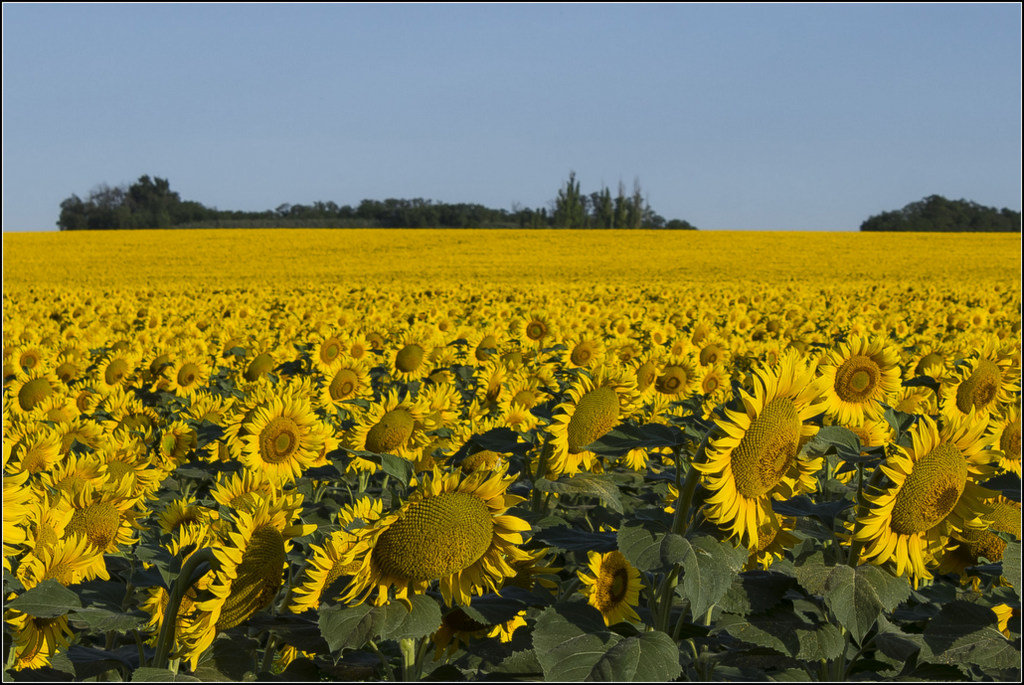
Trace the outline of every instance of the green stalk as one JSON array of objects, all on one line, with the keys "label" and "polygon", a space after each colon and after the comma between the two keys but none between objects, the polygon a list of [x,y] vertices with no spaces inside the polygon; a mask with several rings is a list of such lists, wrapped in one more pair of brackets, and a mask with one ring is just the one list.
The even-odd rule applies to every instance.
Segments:
[{"label": "green stalk", "polygon": [[414,679],[413,674],[415,669],[417,648],[416,650],[415,640],[411,638],[402,638],[399,642],[402,658],[402,667],[401,672],[403,681],[408,682]]},{"label": "green stalk", "polygon": [[[208,571],[217,566],[216,558],[211,548],[204,548],[197,551],[187,560],[173,583],[161,627],[153,663],[155,668],[168,668],[169,662],[168,657],[175,638],[176,621],[181,602],[189,589]],[[207,564],[207,568],[201,568],[203,564]]]},{"label": "green stalk", "polygon": [[270,672],[273,664],[273,658],[276,653],[276,636],[273,632],[269,632],[268,641],[264,654],[261,667],[261,672]]},{"label": "green stalk", "polygon": [[541,492],[537,485],[537,481],[543,478],[547,475],[547,469],[550,456],[553,452],[553,447],[550,443],[546,443],[542,448],[537,471],[532,486],[532,510],[537,514],[541,509]]},{"label": "green stalk", "polygon": [[684,535],[689,525],[689,511],[692,505],[693,496],[699,481],[699,473],[691,464],[684,481],[679,489],[679,496],[676,502],[676,510],[673,522],[672,532],[680,535]]},{"label": "green stalk", "polygon": [[[856,540],[851,540],[851,547],[847,563],[850,567],[855,568],[860,564],[860,554],[863,547],[863,543]],[[863,517],[867,514],[868,504],[865,498],[865,488],[858,487],[858,507],[856,518],[859,519]],[[869,480],[866,489],[871,490],[877,489],[884,475],[883,471],[880,467],[876,467]]]}]

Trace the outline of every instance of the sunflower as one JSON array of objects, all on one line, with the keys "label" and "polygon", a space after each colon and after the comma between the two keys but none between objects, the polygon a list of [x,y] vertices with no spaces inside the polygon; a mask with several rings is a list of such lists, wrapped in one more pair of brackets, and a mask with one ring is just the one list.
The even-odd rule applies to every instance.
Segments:
[{"label": "sunflower", "polygon": [[428,358],[437,341],[435,336],[425,329],[413,329],[401,338],[390,359],[391,363],[389,369],[394,378],[404,381],[418,380],[427,376],[432,369]]},{"label": "sunflower", "polygon": [[187,526],[207,526],[210,522],[219,518],[218,512],[198,504],[193,498],[179,498],[170,502],[166,507],[160,511],[157,517],[157,523],[162,531],[169,534],[177,533]]},{"label": "sunflower", "polygon": [[194,352],[190,354],[183,354],[174,362],[163,367],[161,375],[153,384],[158,389],[173,393],[181,397],[195,398],[207,385],[212,371],[203,353]]},{"label": "sunflower", "polygon": [[240,460],[246,468],[263,473],[270,482],[281,484],[295,480],[318,459],[329,429],[321,423],[312,410],[307,399],[298,394],[286,394],[279,397],[275,397],[254,411],[251,417],[242,427],[239,433],[242,443]]},{"label": "sunflower", "polygon": [[27,527],[31,521],[30,517],[34,500],[32,491],[25,486],[29,476],[28,471],[8,469],[8,462],[10,455],[10,447],[6,440],[3,444],[4,467],[3,484],[3,539],[4,569],[10,571],[10,558],[16,554],[18,548],[28,540]]},{"label": "sunflower", "polygon": [[506,376],[509,372],[507,365],[500,360],[492,358],[478,366],[474,374],[474,378],[477,387],[476,396],[483,402],[493,409],[507,392],[505,381]]},{"label": "sunflower", "polygon": [[91,490],[83,490],[72,494],[70,499],[74,512],[64,531],[65,538],[77,535],[84,537],[90,544],[103,553],[115,552],[120,545],[130,545],[138,541],[133,534],[139,527],[135,520],[141,515],[137,508],[140,499],[129,496],[127,488],[122,485],[118,490],[108,486]]},{"label": "sunflower", "polygon": [[986,444],[992,449],[998,453],[997,466],[1003,471],[1021,475],[1021,422],[1020,409],[1016,406],[1010,406],[1003,414],[993,416],[984,437]]},{"label": "sunflower", "polygon": [[510,331],[513,337],[523,342],[525,347],[542,347],[556,335],[553,319],[547,312],[537,310],[523,316],[515,323]]},{"label": "sunflower", "polygon": [[5,393],[9,399],[4,403],[11,408],[16,415],[35,417],[45,412],[49,407],[45,404],[53,395],[62,393],[64,386],[54,373],[41,366],[31,371],[18,371],[8,386]]},{"label": "sunflower", "polygon": [[[1021,536],[1021,504],[1000,495],[986,502],[984,518],[991,522],[986,530],[968,528],[952,535],[954,543],[938,558],[938,573],[957,573],[966,581],[965,570],[980,563],[982,558],[994,563],[1002,560],[1006,542],[995,533],[1001,532],[1007,533],[1019,540]],[[974,576],[973,582],[977,583],[978,579]]]},{"label": "sunflower", "polygon": [[358,561],[358,567],[342,601],[361,603],[377,593],[376,603],[385,602],[389,588],[396,588],[396,599],[408,603],[408,592],[422,593],[436,580],[446,604],[468,604],[472,595],[498,591],[503,581],[516,575],[514,563],[529,558],[519,547],[523,542],[523,532],[531,531],[528,523],[505,512],[524,498],[505,493],[515,477],[507,477],[504,469],[488,473],[477,471],[465,476],[459,471],[445,474],[435,469],[400,508],[358,531],[359,541],[338,561],[346,565]]},{"label": "sunflower", "polygon": [[435,646],[435,660],[439,660],[444,656],[450,657],[463,645],[468,645],[472,639],[489,638],[497,638],[503,645],[511,642],[513,635],[518,628],[526,625],[525,610],[521,610],[506,621],[495,624],[480,623],[470,618],[463,609],[456,607],[443,616],[440,628],[430,636]]},{"label": "sunflower", "polygon": [[138,371],[139,356],[132,347],[113,345],[105,355],[98,360],[90,373],[91,386],[103,394],[106,394],[115,389],[122,389],[128,387],[134,381]]},{"label": "sunflower", "polygon": [[355,359],[343,353],[334,358],[333,366],[328,370],[324,370],[324,380],[317,395],[321,407],[328,410],[332,413],[338,408],[344,407],[346,401],[358,399],[370,399],[373,394],[369,373],[369,367],[365,361]]},{"label": "sunflower", "polygon": [[821,411],[812,403],[816,398],[811,370],[790,352],[777,369],[761,367],[755,371],[754,394],[741,393],[744,413],[725,409],[725,419],[716,423],[726,435],[710,442],[706,453],[707,461],[692,464],[702,475],[703,484],[711,493],[707,500],[705,513],[708,519],[728,529],[748,547],[758,546],[758,530],[770,516],[772,499],[784,500],[817,487],[815,475],[824,462],[822,458],[811,459],[800,456],[801,445],[818,431],[808,421]]},{"label": "sunflower", "polygon": [[684,399],[694,392],[700,379],[699,373],[693,361],[686,357],[670,357],[662,368],[655,384],[655,389],[660,393],[678,399]]},{"label": "sunflower", "polygon": [[[392,390],[379,404],[375,404],[365,413],[348,433],[346,443],[350,450],[371,452],[377,454],[389,453],[411,460],[416,457],[416,448],[421,441],[418,434],[423,432],[428,410],[421,401],[407,398],[399,400],[398,390]],[[376,471],[376,463],[355,456],[348,469]]]},{"label": "sunflower", "polygon": [[582,584],[581,591],[588,599],[588,603],[601,613],[607,627],[623,621],[639,622],[640,619],[634,608],[639,602],[639,593],[643,585],[639,572],[619,551],[615,550],[604,554],[588,551],[589,573],[577,570],[577,574]]},{"label": "sunflower", "polygon": [[790,549],[801,540],[793,534],[798,520],[792,517],[778,516],[772,511],[769,516],[758,528],[758,541],[756,547],[751,549],[744,570],[763,569],[769,568],[775,560],[782,559],[786,550]]},{"label": "sunflower", "polygon": [[276,489],[264,476],[261,472],[242,470],[229,475],[224,472],[218,474],[217,480],[210,492],[210,496],[219,504],[229,510],[254,510],[260,501],[268,500],[274,496]]},{"label": "sunflower", "polygon": [[330,375],[343,355],[347,355],[349,349],[345,341],[337,334],[332,331],[314,337],[311,341],[311,359],[315,368],[325,375]]},{"label": "sunflower", "polygon": [[869,339],[852,336],[848,341],[829,351],[818,367],[820,375],[816,382],[817,389],[824,401],[824,408],[827,415],[843,424],[860,424],[865,416],[875,417],[880,416],[883,410],[882,402],[901,388],[898,351],[880,338]]},{"label": "sunflower", "polygon": [[991,453],[984,449],[981,436],[987,424],[972,412],[963,420],[948,420],[941,430],[930,417],[922,416],[910,431],[912,443],[909,449],[896,445],[890,455],[879,467],[892,484],[866,489],[864,497],[867,505],[856,517],[852,540],[863,545],[861,559],[877,564],[895,562],[897,575],[909,574],[914,580],[932,577],[926,565],[949,544],[950,535],[970,529],[983,529],[984,498],[993,494],[975,482],[992,473]]},{"label": "sunflower", "polygon": [[5,432],[4,448],[13,445],[12,454],[20,469],[30,474],[37,474],[49,471],[61,457],[61,437],[59,433],[45,423],[38,423],[31,426],[18,427]]},{"label": "sunflower", "polygon": [[568,399],[556,407],[553,421],[549,427],[552,439],[553,452],[547,463],[548,478],[556,478],[564,473],[573,474],[583,469],[589,469],[595,464],[596,455],[585,448],[606,434],[630,415],[635,408],[636,394],[635,385],[630,373],[602,365],[593,371],[593,377],[582,371],[567,391]]},{"label": "sunflower", "polygon": [[496,356],[501,345],[503,336],[496,327],[484,327],[463,336],[467,343],[464,356],[466,360],[473,365],[483,363]]},{"label": "sunflower", "polygon": [[234,524],[212,547],[216,561],[215,572],[207,588],[210,598],[195,602],[196,609],[203,613],[196,619],[193,629],[184,632],[182,641],[188,652],[194,669],[199,656],[212,642],[217,632],[227,630],[240,624],[272,601],[283,583],[286,560],[291,538],[309,535],[317,526],[293,523],[295,512],[283,508],[279,502],[261,500],[252,511],[239,510]]},{"label": "sunflower", "polygon": [[562,343],[566,348],[557,356],[562,368],[588,368],[601,363],[605,355],[605,349],[601,340],[595,336],[583,334],[567,338]]},{"label": "sunflower", "polygon": [[1015,393],[1019,391],[1019,366],[1014,365],[1008,355],[989,344],[973,354],[951,374],[949,381],[940,390],[940,412],[946,416],[964,416],[972,410],[986,418],[1012,402]]}]

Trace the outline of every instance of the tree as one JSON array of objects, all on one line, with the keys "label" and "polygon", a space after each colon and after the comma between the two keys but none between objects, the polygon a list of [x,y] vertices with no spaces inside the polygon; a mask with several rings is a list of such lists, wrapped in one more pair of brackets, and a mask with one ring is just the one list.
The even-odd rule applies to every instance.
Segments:
[{"label": "tree", "polygon": [[566,183],[559,191],[556,199],[553,219],[555,227],[570,228],[586,228],[586,205],[584,196],[580,193],[580,183],[576,180],[574,171],[570,171],[569,178]]},{"label": "tree", "polygon": [[959,232],[970,231],[1021,232],[1021,214],[1007,208],[999,210],[961,199],[953,201],[939,195],[932,195],[907,205],[899,210],[884,212],[873,216],[863,222],[859,229],[863,231],[918,231]]}]

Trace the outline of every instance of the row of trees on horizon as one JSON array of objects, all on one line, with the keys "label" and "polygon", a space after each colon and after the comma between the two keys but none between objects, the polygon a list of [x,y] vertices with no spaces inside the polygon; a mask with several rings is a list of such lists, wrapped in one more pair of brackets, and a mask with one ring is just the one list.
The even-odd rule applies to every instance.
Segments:
[{"label": "row of trees on horizon", "polygon": [[[697,229],[681,218],[667,221],[653,210],[636,179],[629,194],[621,181],[614,196],[608,187],[585,194],[573,171],[547,207],[532,209],[514,204],[511,210],[495,209],[474,203],[444,203],[420,198],[408,199],[362,200],[357,206],[341,205],[331,201],[308,204],[281,204],[275,209],[256,212],[212,209],[196,201],[182,200],[165,178],[142,176],[132,185],[113,187],[101,184],[84,200],[73,194],[60,203],[59,230],[151,229],[156,228],[260,228],[283,227],[337,228],[581,228],[612,229]],[[871,216],[860,225],[860,231],[976,231],[1021,232],[1021,213],[1007,208],[996,209],[965,200],[950,200],[936,194],[898,209]]]},{"label": "row of trees on horizon", "polygon": [[548,207],[534,209],[513,205],[511,210],[495,209],[474,203],[444,203],[420,198],[408,199],[363,200],[355,207],[329,201],[310,204],[283,204],[272,210],[253,212],[214,209],[194,201],[182,200],[177,192],[171,191],[168,179],[144,175],[130,186],[112,187],[101,184],[84,200],[73,194],[60,203],[59,230],[149,229],[154,228],[254,228],[277,227],[372,228],[557,228],[696,229],[690,223],[679,219],[666,220],[651,208],[637,179],[630,194],[620,182],[616,196],[606,186],[596,192],[584,195],[573,171]]}]

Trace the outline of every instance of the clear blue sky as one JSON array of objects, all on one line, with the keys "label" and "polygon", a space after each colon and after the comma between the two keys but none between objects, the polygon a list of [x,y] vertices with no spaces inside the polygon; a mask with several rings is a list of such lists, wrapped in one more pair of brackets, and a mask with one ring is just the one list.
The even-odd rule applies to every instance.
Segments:
[{"label": "clear blue sky", "polygon": [[502,208],[546,206],[573,169],[586,193],[638,178],[653,208],[667,218],[684,218],[702,229],[856,229],[867,216],[936,194],[1021,210],[1021,7],[1017,4],[715,4],[303,5],[3,4],[3,230],[55,229],[60,201],[74,193],[83,198],[100,183],[127,185],[143,174],[164,177],[182,197],[221,209],[260,210],[319,200],[355,205],[363,198],[418,197]]}]

